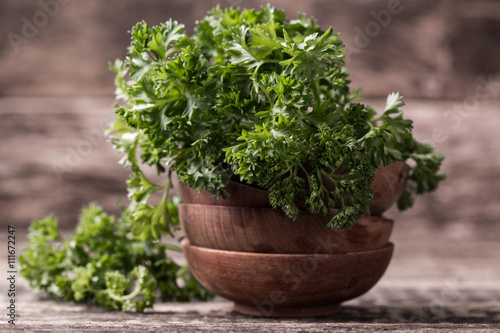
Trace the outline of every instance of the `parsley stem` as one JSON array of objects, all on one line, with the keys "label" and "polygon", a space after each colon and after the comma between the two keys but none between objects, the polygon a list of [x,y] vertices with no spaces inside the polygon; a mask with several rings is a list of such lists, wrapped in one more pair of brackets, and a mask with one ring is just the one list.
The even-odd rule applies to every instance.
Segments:
[{"label": "parsley stem", "polygon": [[312,82],[312,89],[314,97],[318,104],[320,104],[320,88],[318,79],[314,79]]},{"label": "parsley stem", "polygon": [[167,250],[171,250],[177,252],[182,253],[182,248],[179,246],[172,244],[164,244],[164,245]]},{"label": "parsley stem", "polygon": [[142,286],[139,280],[139,278],[136,282],[134,290],[127,295],[123,295],[121,296],[117,295],[110,289],[106,289],[106,291],[110,298],[120,302],[130,300],[139,295],[142,290]]}]

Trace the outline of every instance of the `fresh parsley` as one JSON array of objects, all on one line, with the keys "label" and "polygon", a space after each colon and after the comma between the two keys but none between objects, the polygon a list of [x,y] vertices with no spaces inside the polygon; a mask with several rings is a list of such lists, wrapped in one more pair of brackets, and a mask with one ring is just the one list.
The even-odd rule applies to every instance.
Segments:
[{"label": "fresh parsley", "polygon": [[[152,306],[157,293],[165,300],[209,299],[211,295],[197,283],[187,268],[177,265],[165,252],[173,247],[159,242],[162,235],[173,235],[178,228],[177,203],[168,198],[174,172],[183,183],[198,191],[207,190],[217,197],[228,197],[225,186],[229,181],[239,181],[268,190],[270,203],[295,220],[302,212],[297,205],[299,200],[313,213],[326,214],[335,206],[340,210],[327,225],[333,228],[350,228],[362,214],[368,215],[373,196],[370,184],[379,165],[386,165],[395,160],[411,161],[408,184],[398,203],[399,210],[413,205],[414,195],[435,190],[444,176],[439,170],[444,157],[428,145],[419,142],[412,137],[412,120],[404,119],[401,108],[405,105],[397,92],[388,96],[385,110],[379,115],[370,107],[360,103],[361,90],[350,90],[348,73],[344,68],[344,45],[332,28],[322,31],[316,21],[300,13],[295,20],[288,20],[284,12],[269,5],[258,10],[214,7],[196,26],[194,35],[186,36],[183,24],[170,20],[156,27],[141,21],[130,30],[132,40],[125,61],[117,60],[109,66],[115,74],[116,96],[116,120],[108,130],[110,142],[125,155],[119,162],[133,171],[127,183],[130,204],[117,221],[99,206],[92,203],[83,210],[75,233],[66,240],[59,235],[56,218],[52,216],[34,221],[29,231],[29,248],[20,256],[21,272],[33,289],[74,301],[94,302],[109,310],[142,310]],[[155,184],[142,170],[142,165],[155,166],[159,174],[167,173],[163,184]],[[176,283],[180,278],[184,281],[182,286]]]},{"label": "fresh parsley", "polygon": [[[43,291],[52,296],[63,298],[67,301],[94,303],[108,310],[136,311],[141,312],[146,308],[152,307],[157,297],[165,301],[186,301],[194,299],[206,300],[212,297],[194,278],[186,266],[180,266],[167,256],[167,250],[181,251],[175,246],[164,244],[157,241],[144,241],[133,235],[131,213],[126,211],[118,221],[106,213],[103,208],[95,204],[91,204],[82,210],[79,222],[73,235],[65,240],[59,233],[57,217],[51,216],[33,221],[29,231],[29,248],[24,251],[20,257],[20,273],[28,280],[30,288],[36,292]],[[171,216],[176,216],[176,202],[170,200],[169,207]]]},{"label": "fresh parsley", "polygon": [[[171,20],[154,28],[141,21],[131,30],[132,40],[125,61],[118,60],[110,66],[116,76],[118,102],[116,106],[117,120],[110,130],[115,147],[126,153],[122,163],[133,168],[128,189],[132,203],[131,210],[137,232],[145,238],[156,238],[168,232],[171,224],[163,201],[156,205],[148,204],[148,196],[157,191],[168,193],[174,171],[181,181],[197,191],[207,190],[217,197],[228,197],[225,186],[231,179],[267,189],[272,207],[281,209],[294,220],[301,214],[296,202],[303,201],[310,212],[324,214],[337,205],[341,208],[327,226],[341,229],[351,227],[363,213],[368,215],[373,196],[370,184],[379,165],[386,165],[395,160],[412,160],[408,185],[397,205],[401,210],[412,206],[414,195],[434,190],[445,176],[438,171],[444,156],[434,152],[433,147],[416,141],[412,135],[412,121],[403,118],[401,108],[404,104],[398,93],[389,94],[384,112],[377,117],[373,109],[359,102],[361,91],[349,89],[348,73],[344,68],[344,44],[330,28],[323,32],[315,20],[300,14],[296,20],[288,20],[284,12],[269,5],[259,10],[215,7],[196,26],[194,36],[187,36],[181,24]],[[141,163],[156,167],[159,173],[168,172],[165,185],[154,184],[145,177],[140,168]]]}]

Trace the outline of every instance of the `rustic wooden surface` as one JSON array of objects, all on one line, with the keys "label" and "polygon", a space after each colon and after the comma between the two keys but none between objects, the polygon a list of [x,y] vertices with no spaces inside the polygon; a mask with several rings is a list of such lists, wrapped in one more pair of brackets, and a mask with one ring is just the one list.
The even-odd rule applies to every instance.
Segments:
[{"label": "rustic wooden surface", "polygon": [[[1,69],[0,96],[84,96],[93,95],[108,96],[113,93],[113,77],[108,68],[108,62],[123,57],[130,38],[127,32],[132,26],[143,19],[153,26],[172,18],[186,25],[188,33],[192,33],[195,20],[201,19],[209,8],[217,4],[257,8],[268,3],[285,10],[294,19],[299,11],[317,18],[324,30],[332,26],[347,45],[347,67],[352,74],[353,86],[362,86],[367,95],[381,96],[398,89],[406,97],[439,99],[461,98],[474,89],[479,76],[487,77],[500,71],[498,36],[500,32],[500,4],[493,0],[440,0],[400,1],[378,0],[316,0],[300,1],[278,0],[213,0],[209,1],[175,0],[162,1],[152,0],[113,0],[57,1],[63,3],[44,20],[40,1],[18,0],[1,0],[0,5],[0,63]],[[12,43],[13,33],[23,42]],[[37,23],[40,27],[29,30],[29,24]],[[41,3],[55,3],[57,0],[45,0]]]},{"label": "rustic wooden surface", "polygon": [[[448,241],[408,239],[405,232],[396,228],[393,238],[395,245],[394,257],[385,274],[376,286],[366,294],[354,300],[345,303],[337,315],[323,318],[275,319],[242,316],[232,311],[232,304],[220,298],[207,303],[160,303],[144,314],[113,312],[107,312],[95,307],[80,304],[64,303],[48,299],[42,295],[35,296],[26,291],[26,280],[17,278],[17,324],[15,328],[7,324],[5,318],[0,322],[0,331],[5,332],[156,332],[160,331],[179,332],[208,332],[212,331],[229,332],[378,332],[386,331],[407,332],[500,332],[500,242],[481,242],[465,241],[459,243]],[[2,309],[8,300],[3,291],[0,295]],[[1,291],[6,290],[6,279],[0,279]],[[1,262],[6,262],[5,250],[0,257]]]}]

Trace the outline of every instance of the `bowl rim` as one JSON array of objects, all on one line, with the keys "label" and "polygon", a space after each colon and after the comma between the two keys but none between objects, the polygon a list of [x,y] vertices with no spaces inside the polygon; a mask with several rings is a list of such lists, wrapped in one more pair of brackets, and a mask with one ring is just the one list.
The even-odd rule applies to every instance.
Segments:
[{"label": "bowl rim", "polygon": [[272,253],[251,252],[235,251],[224,250],[216,249],[194,245],[192,245],[188,239],[184,238],[181,242],[182,247],[189,247],[193,248],[198,251],[200,251],[216,253],[249,257],[265,257],[282,258],[287,257],[291,259],[296,258],[304,258],[313,256],[328,257],[330,258],[335,257],[353,255],[360,255],[379,252],[384,252],[390,249],[394,250],[394,245],[392,242],[388,242],[387,244],[380,248],[369,250],[355,251],[327,254],[329,253],[318,253],[296,254]]},{"label": "bowl rim", "polygon": [[[237,209],[248,210],[252,210],[271,211],[286,217],[286,214],[282,210],[278,209],[263,207],[242,206],[222,205],[216,205],[193,203],[185,203],[181,202],[178,206],[191,207],[193,210],[197,207],[209,207],[213,209],[226,210]],[[389,218],[382,215],[362,215],[356,223],[357,223],[361,220],[373,220],[372,224],[373,223],[377,223],[379,221],[394,223],[394,220]],[[327,215],[323,215],[319,213],[313,213],[308,211],[304,211],[300,213],[299,219],[303,216],[313,216],[323,217],[332,216],[340,211],[332,207]]]}]

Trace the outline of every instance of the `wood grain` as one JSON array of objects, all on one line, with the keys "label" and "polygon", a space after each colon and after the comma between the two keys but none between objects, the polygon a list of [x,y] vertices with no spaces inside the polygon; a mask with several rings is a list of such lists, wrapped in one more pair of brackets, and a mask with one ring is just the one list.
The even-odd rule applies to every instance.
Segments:
[{"label": "wood grain", "polygon": [[262,208],[219,206],[188,204],[180,204],[179,209],[179,216],[184,233],[193,245],[222,250],[267,253],[283,253],[294,254],[321,253],[328,254],[370,250],[382,248],[387,244],[390,237],[393,225],[393,221],[380,217],[368,217],[364,216],[349,230],[338,230],[326,228],[327,224],[336,211],[332,210],[331,214],[326,216],[304,213],[295,221],[289,218],[285,214],[278,210]]},{"label": "wood grain", "polygon": [[183,242],[183,251],[189,266],[197,280],[212,292],[235,302],[235,311],[247,314],[268,317],[304,317],[329,315],[338,312],[340,303],[363,294],[376,284],[387,268],[393,252],[393,245],[389,244],[381,249],[343,254],[311,254],[303,255],[250,253],[209,249],[191,245],[186,238]]},{"label": "wood grain", "polygon": [[[390,91],[400,91],[406,98],[462,98],[473,90],[478,76],[499,73],[500,65],[496,56],[500,51],[498,40],[500,26],[498,18],[499,4],[492,0],[420,1],[402,1],[396,14],[380,18],[385,26],[380,25],[375,16],[388,10],[388,5],[400,3],[383,0],[370,1],[354,0],[320,0],[300,1],[274,0],[272,4],[287,11],[292,20],[299,11],[317,18],[323,30],[332,26],[346,44],[346,63],[355,87],[362,87],[366,96],[386,97]],[[145,20],[153,26],[171,18],[185,24],[188,34],[192,33],[195,20],[200,20],[209,8],[217,4],[224,6],[231,4],[253,8],[268,4],[267,0],[229,0],[201,1],[171,0],[167,1],[147,0],[24,1],[14,0],[1,0],[0,5],[0,62],[2,66],[2,79],[0,83],[0,96],[111,96],[113,92],[113,76],[108,69],[108,62],[123,57],[130,42],[129,29],[139,21]],[[11,32],[23,38],[24,20],[31,22],[37,13],[44,13],[39,3],[66,3],[27,39],[15,48],[8,36]]]},{"label": "wood grain", "polygon": [[[263,208],[273,208],[269,202],[269,193],[263,189],[237,182],[229,182],[225,188],[229,195],[227,198],[216,198],[208,191],[196,191],[181,183],[177,177],[173,177],[174,188],[181,196],[183,203],[225,206],[252,207]],[[409,170],[408,165],[400,161],[394,161],[386,166],[380,165],[376,172],[374,179],[371,186],[374,194],[373,202],[370,206],[370,211],[371,215],[380,216],[395,204],[402,193],[406,185]],[[296,201],[295,204],[303,211],[307,211],[307,209],[302,201]],[[325,180],[325,186],[330,190],[334,189],[331,184]]]}]

